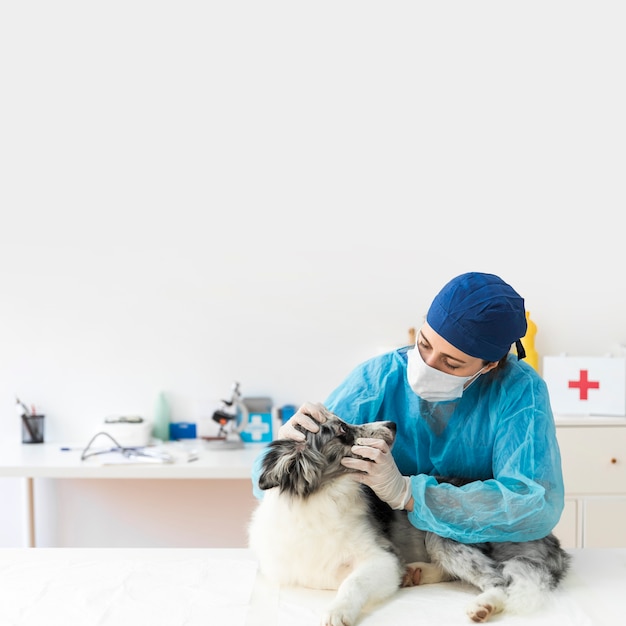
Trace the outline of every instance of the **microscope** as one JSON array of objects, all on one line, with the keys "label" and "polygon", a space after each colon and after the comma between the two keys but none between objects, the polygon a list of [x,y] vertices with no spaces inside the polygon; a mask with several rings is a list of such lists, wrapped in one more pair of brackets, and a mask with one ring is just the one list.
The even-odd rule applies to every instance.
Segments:
[{"label": "microscope", "polygon": [[249,421],[249,411],[242,399],[240,391],[240,386],[238,382],[234,382],[232,386],[231,396],[229,400],[224,399],[220,401],[220,404],[213,414],[212,419],[220,425],[217,438],[217,447],[230,449],[243,447],[243,442],[241,438],[241,432],[245,430]]}]

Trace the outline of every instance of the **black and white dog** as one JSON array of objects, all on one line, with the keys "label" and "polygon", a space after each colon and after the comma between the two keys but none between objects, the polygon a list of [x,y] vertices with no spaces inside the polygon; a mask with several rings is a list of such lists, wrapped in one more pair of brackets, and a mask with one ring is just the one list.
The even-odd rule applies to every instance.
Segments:
[{"label": "black and white dog", "polygon": [[326,411],[327,421],[321,425],[318,433],[305,432],[306,442],[284,439],[271,442],[263,463],[258,486],[266,492],[253,514],[249,529],[249,545],[258,558],[262,574],[281,585],[339,590],[322,622],[324,626],[354,626],[366,604],[380,602],[392,596],[401,586],[457,580],[475,585],[481,592],[467,608],[468,617],[475,622],[483,622],[499,611],[527,611],[537,606],[544,593],[557,587],[568,571],[570,557],[552,534],[540,540],[521,543],[492,543],[468,545],[418,530],[410,524],[404,511],[395,511],[376,497],[372,490],[347,476],[351,471],[339,462],[343,456],[354,456],[350,451],[357,438],[380,438],[393,445],[396,427],[391,421],[352,426]]}]

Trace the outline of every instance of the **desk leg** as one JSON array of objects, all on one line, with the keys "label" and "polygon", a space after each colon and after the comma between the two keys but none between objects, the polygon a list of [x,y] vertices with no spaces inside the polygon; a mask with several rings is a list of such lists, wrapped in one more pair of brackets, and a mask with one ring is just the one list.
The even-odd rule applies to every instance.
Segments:
[{"label": "desk leg", "polygon": [[27,548],[36,547],[35,532],[34,505],[34,479],[31,477],[26,477],[26,485],[25,483],[26,491],[25,495],[26,505],[26,520],[27,542]]}]

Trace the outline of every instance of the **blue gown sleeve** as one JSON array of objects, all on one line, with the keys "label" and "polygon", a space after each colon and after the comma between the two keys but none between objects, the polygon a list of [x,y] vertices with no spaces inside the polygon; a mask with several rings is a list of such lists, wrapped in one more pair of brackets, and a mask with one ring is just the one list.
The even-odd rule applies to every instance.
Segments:
[{"label": "blue gown sleeve", "polygon": [[419,474],[411,477],[411,489],[414,500],[414,508],[408,518],[414,526],[465,543],[512,541],[528,541],[541,538],[550,533],[559,520],[564,504],[564,490],[559,447],[545,384],[537,377],[525,394],[521,394],[517,402],[518,410],[511,409],[504,419],[499,419],[493,435],[492,466],[493,478],[475,481],[461,487],[438,483],[433,476]]},{"label": "blue gown sleeve", "polygon": [[352,370],[345,379],[327,398],[324,403],[327,409],[335,414],[348,423],[359,424],[394,418],[385,415],[384,405],[387,388],[392,389],[393,385],[388,383],[397,377],[398,365],[394,356],[394,352],[368,360]]}]

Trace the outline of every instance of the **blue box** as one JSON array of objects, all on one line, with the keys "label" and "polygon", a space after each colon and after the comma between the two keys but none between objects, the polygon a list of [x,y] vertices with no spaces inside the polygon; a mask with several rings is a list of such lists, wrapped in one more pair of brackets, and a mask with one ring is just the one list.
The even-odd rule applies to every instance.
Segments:
[{"label": "blue box", "polygon": [[175,423],[170,423],[169,428],[170,438],[171,440],[188,439],[196,439],[196,423],[178,422]]},{"label": "blue box", "polygon": [[265,413],[251,412],[249,416],[248,426],[241,432],[241,438],[244,443],[268,443],[272,441],[272,412]]}]

